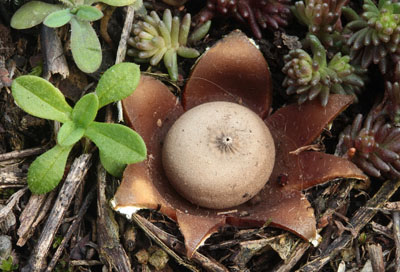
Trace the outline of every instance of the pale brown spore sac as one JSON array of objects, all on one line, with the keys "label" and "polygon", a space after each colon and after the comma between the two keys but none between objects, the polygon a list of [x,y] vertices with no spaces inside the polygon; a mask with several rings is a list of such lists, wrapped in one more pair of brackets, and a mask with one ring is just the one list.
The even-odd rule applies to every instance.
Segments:
[{"label": "pale brown spore sac", "polygon": [[219,209],[232,207],[246,202],[258,193],[264,186],[268,180],[273,168],[275,160],[275,148],[273,140],[268,128],[259,116],[249,109],[236,103],[226,102],[209,102],[196,107],[188,111],[177,120],[169,131],[164,141],[163,154],[163,163],[164,169],[172,186],[185,198],[193,203],[206,208]]}]

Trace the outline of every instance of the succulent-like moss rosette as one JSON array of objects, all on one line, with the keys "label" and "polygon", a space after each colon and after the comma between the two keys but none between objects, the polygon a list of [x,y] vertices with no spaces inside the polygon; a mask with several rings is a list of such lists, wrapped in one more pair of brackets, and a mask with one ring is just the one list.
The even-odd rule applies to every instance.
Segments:
[{"label": "succulent-like moss rosette", "polygon": [[400,86],[399,82],[393,82],[393,83],[388,81],[385,85],[385,91],[384,108],[384,112],[386,112],[389,116],[392,122],[395,126],[400,126]]},{"label": "succulent-like moss rosette", "polygon": [[347,4],[348,0],[305,0],[296,2],[294,6],[291,7],[292,12],[300,22],[308,27],[309,32],[317,36],[325,46],[332,46],[337,43],[342,41],[342,37],[339,32],[342,30],[342,27],[340,19],[342,7]]},{"label": "succulent-like moss rosette", "polygon": [[166,68],[167,68],[170,78],[175,82],[178,78],[177,55],[187,58],[197,58],[200,54],[196,49],[188,47],[188,42],[195,42],[203,38],[207,33],[212,23],[209,21],[195,31],[189,37],[189,33],[191,22],[191,15],[186,13],[181,22],[178,16],[173,17],[170,10],[166,9],[163,14],[162,21],[155,11],[150,12],[150,15],[146,15],[143,20],[133,25],[132,32],[134,36],[129,39],[128,44],[134,48],[128,50],[127,54],[134,57],[136,61],[145,61],[150,63],[150,65],[155,66],[163,59]]},{"label": "succulent-like moss rosette", "polygon": [[396,54],[400,53],[399,45],[400,39],[400,3],[394,3],[394,1],[384,0],[380,0],[377,7],[372,0],[364,0],[362,16],[358,15],[355,11],[347,7],[343,9],[344,13],[350,21],[346,26],[346,31],[351,31],[352,34],[346,43],[351,46],[350,53],[351,58],[357,63],[361,64],[362,68],[367,68],[371,63],[378,64],[382,73],[386,73],[388,64],[388,54]]},{"label": "succulent-like moss rosette", "polygon": [[271,29],[275,30],[288,25],[288,20],[290,16],[290,10],[291,0],[228,0],[230,1],[222,0],[208,0],[205,6],[195,17],[196,24],[200,25],[217,16],[221,16],[232,17],[241,23],[247,24],[250,28],[255,38],[260,39],[262,38],[262,29]]},{"label": "succulent-like moss rosette", "polygon": [[328,101],[330,93],[347,94],[356,95],[364,85],[363,80],[361,76],[363,71],[354,67],[349,63],[351,57],[347,56],[342,56],[340,52],[335,55],[328,63],[326,57],[326,51],[316,36],[310,34],[308,38],[313,56],[312,58],[306,51],[300,49],[296,49],[289,52],[284,58],[285,64],[282,70],[286,75],[283,84],[288,95],[297,94],[299,104],[308,100],[312,100],[319,96],[322,106],[326,105]]},{"label": "succulent-like moss rosette", "polygon": [[400,128],[392,125],[388,121],[382,113],[377,114],[376,112],[372,111],[363,122],[363,116],[358,114],[351,125],[346,128],[341,134],[338,146],[338,152],[352,161],[367,174],[374,177],[400,178]]}]

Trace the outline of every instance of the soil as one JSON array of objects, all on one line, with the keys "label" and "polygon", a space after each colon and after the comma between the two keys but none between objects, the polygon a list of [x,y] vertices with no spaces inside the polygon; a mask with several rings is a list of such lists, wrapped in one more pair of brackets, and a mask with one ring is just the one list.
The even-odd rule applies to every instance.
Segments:
[{"label": "soil", "polygon": [[[83,152],[81,144],[75,147],[68,160],[64,179],[77,161],[87,169],[87,177],[77,191],[71,205],[66,207],[58,195],[61,185],[54,191],[42,196],[34,196],[27,189],[26,181],[27,169],[32,161],[55,143],[55,131],[58,125],[26,114],[14,103],[10,88],[12,80],[21,75],[32,73],[46,75],[45,56],[42,37],[43,33],[42,25],[26,30],[14,30],[9,26],[12,15],[26,0],[7,0],[0,3],[0,205],[0,233],[0,237],[12,242],[10,246],[0,241],[0,270],[5,271],[30,271],[50,267],[55,271],[154,271],[294,271],[370,271],[384,267],[384,271],[400,271],[399,207],[383,208],[388,204],[397,204],[400,196],[397,189],[400,185],[396,180],[383,181],[372,178],[369,182],[363,183],[353,180],[337,180],[313,188],[305,192],[319,220],[322,242],[316,247],[288,232],[266,226],[260,229],[225,226],[209,238],[199,251],[205,259],[188,260],[183,251],[161,246],[153,235],[167,233],[168,241],[175,245],[184,242],[176,223],[157,211],[139,211],[139,218],[145,221],[134,223],[111,211],[107,203],[114,193],[120,181],[109,176],[102,176],[97,167],[98,155],[93,151],[90,160],[81,156]],[[84,92],[92,90],[102,72],[115,63],[115,57],[125,18],[125,8],[116,8],[113,12],[107,27],[111,40],[111,45],[100,35],[103,52],[103,63],[98,72],[87,75],[76,68],[68,47],[68,27],[61,28],[57,33],[61,38],[70,73],[66,78],[61,74],[48,74],[48,79],[62,91],[72,106]],[[295,101],[288,97],[282,84],[285,76],[282,72],[283,58],[291,49],[299,47],[307,29],[292,20],[289,26],[275,31],[265,30],[262,39],[256,41],[270,68],[274,88],[272,110]],[[318,141],[322,142],[327,153],[334,154],[340,131],[350,124],[357,113],[366,114],[383,95],[384,79],[375,66],[368,71],[369,80],[357,104],[351,106],[333,122],[332,129],[324,134]],[[248,27],[230,18],[215,18],[211,30],[205,39],[194,45],[201,53],[234,29],[240,29],[251,38],[253,34]],[[179,58],[180,80],[175,83],[165,78],[166,69],[161,65],[152,68],[143,64],[141,69],[159,75],[175,95],[180,96],[195,60]],[[60,220],[49,248],[41,249],[41,234],[49,229],[50,212],[55,204],[65,211]],[[174,8],[174,12],[197,14],[204,5],[203,1],[188,1],[183,7]],[[155,10],[160,12],[169,6],[160,1],[144,1]],[[102,111],[98,118],[103,119],[112,116],[115,122],[116,108],[108,108],[113,113]],[[31,256],[39,252],[44,256],[39,263],[35,263]],[[352,5],[359,8],[362,3],[353,0]],[[94,26],[100,34],[100,22],[95,22]],[[64,237],[69,237],[67,244],[62,242]],[[52,265],[54,255],[59,260]],[[81,178],[86,172],[75,174]],[[322,217],[329,210],[330,216]],[[134,60],[127,56],[126,61]],[[150,226],[153,230],[142,226]]]}]

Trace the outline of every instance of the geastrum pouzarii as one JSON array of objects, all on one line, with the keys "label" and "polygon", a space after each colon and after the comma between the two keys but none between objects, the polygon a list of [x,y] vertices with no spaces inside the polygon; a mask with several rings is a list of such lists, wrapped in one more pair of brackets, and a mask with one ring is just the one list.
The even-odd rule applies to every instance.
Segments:
[{"label": "geastrum pouzarii", "polygon": [[[260,227],[269,221],[271,226],[285,229],[309,241],[314,241],[317,237],[315,216],[310,204],[303,194],[302,190],[339,177],[363,179],[368,179],[354,164],[345,159],[321,152],[311,151],[293,152],[312,143],[333,119],[353,101],[352,95],[331,95],[326,106],[322,107],[318,101],[308,101],[301,105],[294,104],[282,107],[269,116],[272,89],[268,65],[258,48],[241,31],[234,31],[216,44],[199,59],[187,83],[182,97],[183,106],[162,82],[148,76],[143,76],[135,93],[122,102],[127,123],[131,126],[143,137],[148,149],[148,158],[145,162],[129,165],[124,173],[122,182],[112,201],[113,209],[129,217],[139,209],[156,209],[176,221],[184,238],[189,258],[205,240],[223,224]],[[258,194],[245,203],[222,209],[209,209],[193,204],[181,196],[172,186],[165,173],[162,160],[163,145],[169,129],[184,112],[204,103],[217,101],[233,102],[247,107],[263,119],[274,140],[275,150],[275,163],[268,182]]]}]

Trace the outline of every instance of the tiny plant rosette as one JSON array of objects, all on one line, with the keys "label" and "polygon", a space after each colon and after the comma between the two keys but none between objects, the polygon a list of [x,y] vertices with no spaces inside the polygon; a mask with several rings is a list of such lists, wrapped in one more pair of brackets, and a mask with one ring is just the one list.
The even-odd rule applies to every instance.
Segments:
[{"label": "tiny plant rosette", "polygon": [[353,62],[359,64],[364,68],[368,68],[371,63],[379,65],[381,73],[385,74],[389,70],[390,55],[398,55],[400,51],[400,5],[397,1],[379,0],[377,5],[372,0],[364,0],[363,7],[363,12],[360,16],[356,11],[349,7],[343,7],[343,13],[348,21],[344,31],[352,33],[346,42],[350,49],[350,56]]},{"label": "tiny plant rosette", "polygon": [[100,152],[100,160],[107,171],[114,176],[120,176],[126,164],[141,162],[146,158],[147,151],[143,139],[133,130],[123,125],[103,123],[95,121],[98,110],[103,106],[127,97],[136,89],[140,76],[140,70],[138,65],[131,63],[120,63],[109,68],[101,78],[94,92],[86,94],[77,102],[73,108],[69,106],[61,92],[49,82],[39,77],[27,75],[19,77],[12,82],[12,93],[17,105],[30,114],[37,117],[58,121],[63,123],[57,135],[57,143],[54,147],[38,157],[31,165],[28,171],[28,186],[33,193],[41,194],[49,192],[56,187],[62,178],[69,153],[74,145],[83,137],[87,137],[96,144]]},{"label": "tiny plant rosette", "polygon": [[359,93],[364,85],[363,77],[364,70],[350,65],[350,56],[342,56],[340,52],[334,55],[330,61],[327,60],[326,50],[317,37],[310,34],[307,38],[311,46],[312,56],[302,49],[293,49],[284,58],[285,65],[282,70],[286,76],[283,82],[283,86],[287,88],[285,92],[289,95],[297,95],[299,104],[303,103],[308,100],[313,100],[319,97],[322,107],[327,105],[330,93],[345,94],[353,95],[356,99],[356,94]]},{"label": "tiny plant rosette", "polygon": [[178,78],[178,72],[177,55],[186,58],[197,58],[200,54],[196,49],[188,47],[188,43],[193,43],[202,39],[207,33],[211,25],[211,21],[207,22],[189,35],[191,23],[191,16],[189,13],[184,16],[182,22],[178,16],[172,17],[171,11],[167,8],[163,14],[162,20],[154,10],[150,14],[145,16],[143,20],[133,25],[132,32],[133,36],[128,40],[128,44],[133,47],[127,51],[127,54],[134,57],[135,61],[144,62],[148,62],[153,66],[157,65],[163,58],[164,64],[168,71],[171,80],[176,81]]}]

